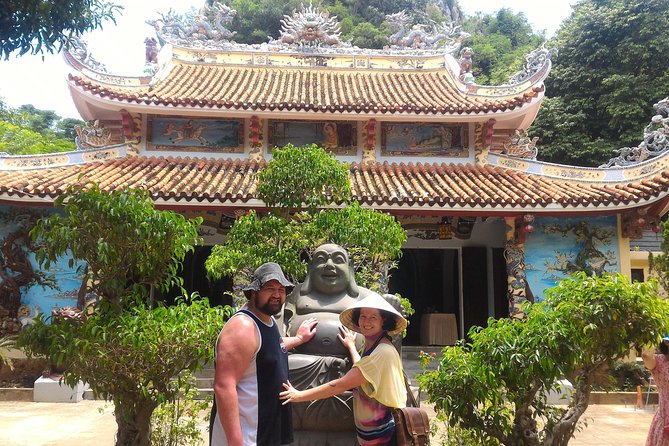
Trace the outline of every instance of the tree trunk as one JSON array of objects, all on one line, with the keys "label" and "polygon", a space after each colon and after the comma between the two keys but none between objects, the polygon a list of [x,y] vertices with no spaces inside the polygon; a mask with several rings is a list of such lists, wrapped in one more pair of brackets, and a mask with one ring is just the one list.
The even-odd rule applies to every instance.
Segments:
[{"label": "tree trunk", "polygon": [[127,407],[121,402],[115,402],[115,416],[118,427],[115,446],[150,446],[150,420],[155,407],[154,403],[150,401],[137,402],[131,407]]},{"label": "tree trunk", "polygon": [[578,421],[588,407],[589,397],[591,387],[589,378],[590,372],[581,372],[578,377],[574,391],[573,404],[567,411],[559,422],[554,427],[551,435],[547,437],[544,443],[545,446],[567,446],[575,431]]}]

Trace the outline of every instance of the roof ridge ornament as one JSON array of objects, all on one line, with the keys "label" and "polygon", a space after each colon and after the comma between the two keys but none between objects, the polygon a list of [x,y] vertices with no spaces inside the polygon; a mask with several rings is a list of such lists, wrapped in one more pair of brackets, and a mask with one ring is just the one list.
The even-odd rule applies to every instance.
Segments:
[{"label": "roof ridge ornament", "polygon": [[503,144],[503,151],[502,153],[510,156],[532,160],[536,160],[538,151],[536,144],[539,138],[538,137],[530,138],[524,129],[516,129],[513,134],[511,134]]},{"label": "roof ridge ornament", "polygon": [[318,6],[314,6],[310,0],[308,8],[301,4],[302,9],[300,12],[293,10],[292,15],[284,15],[284,19],[280,20],[282,25],[280,38],[278,42],[285,44],[302,48],[329,47],[342,46],[340,26],[336,16],[331,16],[327,10],[323,10]]},{"label": "roof ridge ornament", "polygon": [[231,41],[236,32],[228,30],[227,26],[231,24],[236,14],[236,10],[222,2],[216,1],[211,6],[207,3],[195,14],[190,13],[180,14],[171,9],[165,14],[159,13],[160,19],[149,19],[144,22],[153,26],[160,41],[163,45],[165,41],[188,44],[197,41]]},{"label": "roof ridge ornament", "polygon": [[523,68],[509,78],[509,84],[518,84],[526,81],[532,77],[535,74],[542,70],[546,65],[551,63],[551,57],[558,57],[558,50],[555,48],[546,48],[545,46],[546,42],[543,42],[539,47],[525,56],[525,61]]},{"label": "roof ridge ornament", "polygon": [[98,72],[104,73],[108,73],[106,66],[96,60],[88,50],[88,42],[79,36],[72,36],[67,43],[67,51],[71,54],[73,58],[86,67]]},{"label": "roof ridge ornament", "polygon": [[445,21],[438,23],[433,21],[428,25],[418,23],[413,25],[409,28],[411,19],[404,9],[399,12],[386,15],[385,18],[388,23],[390,29],[395,32],[388,37],[391,48],[402,49],[408,48],[423,49],[435,49],[440,48],[453,55],[457,54],[463,41],[471,35],[461,30],[461,26],[454,21]]},{"label": "roof ridge ornament", "polygon": [[636,147],[626,147],[616,150],[620,155],[610,159],[608,163],[600,166],[602,168],[606,168],[628,166],[642,162],[648,159],[656,157],[665,153],[669,148],[669,97],[667,97],[653,105],[658,114],[653,116],[650,123],[644,129],[644,134],[642,142]]}]

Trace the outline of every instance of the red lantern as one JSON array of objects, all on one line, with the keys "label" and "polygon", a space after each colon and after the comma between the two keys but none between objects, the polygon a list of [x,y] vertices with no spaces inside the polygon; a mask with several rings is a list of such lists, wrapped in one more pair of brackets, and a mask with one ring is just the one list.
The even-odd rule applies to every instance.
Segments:
[{"label": "red lantern", "polygon": [[639,218],[638,220],[637,218],[637,222],[638,226],[642,227],[645,226],[646,222],[647,221],[643,218]]},{"label": "red lantern", "polygon": [[656,224],[657,225],[653,225],[651,229],[656,234],[661,232],[661,228],[660,225]]},{"label": "red lantern", "polygon": [[530,233],[533,232],[533,226],[529,224],[528,224],[523,227],[523,231],[526,233]]}]

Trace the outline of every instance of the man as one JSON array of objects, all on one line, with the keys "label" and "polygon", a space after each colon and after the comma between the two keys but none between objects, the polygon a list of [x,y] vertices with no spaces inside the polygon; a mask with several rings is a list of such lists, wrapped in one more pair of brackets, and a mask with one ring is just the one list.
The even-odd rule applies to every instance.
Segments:
[{"label": "man", "polygon": [[244,292],[248,300],[247,304],[230,318],[219,335],[216,348],[214,385],[215,399],[211,420],[210,441],[211,446],[276,446],[292,442],[292,428],[291,407],[282,406],[278,396],[282,389],[282,383],[288,379],[287,351],[312,339],[315,333],[316,319],[304,320],[294,336],[282,339],[273,316],[281,310],[286,298],[286,288],[294,286],[285,277],[279,265],[270,261],[257,268]]}]

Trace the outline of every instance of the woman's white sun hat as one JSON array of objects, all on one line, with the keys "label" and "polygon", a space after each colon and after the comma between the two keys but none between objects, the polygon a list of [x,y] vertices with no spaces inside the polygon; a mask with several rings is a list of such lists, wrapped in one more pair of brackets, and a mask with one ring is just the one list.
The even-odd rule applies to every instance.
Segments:
[{"label": "woman's white sun hat", "polygon": [[368,296],[360,300],[345,310],[340,315],[340,322],[346,327],[354,331],[359,332],[361,331],[360,327],[353,321],[353,313],[355,309],[368,308],[383,310],[391,314],[395,319],[395,328],[387,331],[388,335],[392,335],[403,332],[406,328],[407,324],[407,320],[402,316],[400,312],[381,296],[375,292],[371,292]]}]

